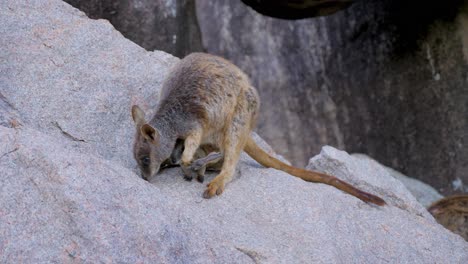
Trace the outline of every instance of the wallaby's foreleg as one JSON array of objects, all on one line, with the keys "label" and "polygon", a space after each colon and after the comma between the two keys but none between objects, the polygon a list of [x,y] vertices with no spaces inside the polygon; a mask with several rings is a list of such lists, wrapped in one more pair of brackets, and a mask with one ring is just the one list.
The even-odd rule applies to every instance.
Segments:
[{"label": "wallaby's foreleg", "polygon": [[202,137],[203,131],[200,129],[199,129],[192,131],[189,135],[185,140],[184,145],[184,150],[182,154],[181,163],[181,167],[184,175],[184,179],[189,180],[189,181],[193,179],[194,173],[191,169],[190,167],[195,154],[200,145]]},{"label": "wallaby's foreleg", "polygon": [[227,130],[225,135],[224,144],[223,151],[224,149],[224,161],[220,173],[206,186],[208,187],[205,191],[203,195],[204,198],[210,198],[215,195],[220,195],[224,190],[225,184],[231,181],[233,175],[241,153],[246,143],[247,137],[251,134],[247,127],[242,123],[233,122]]}]

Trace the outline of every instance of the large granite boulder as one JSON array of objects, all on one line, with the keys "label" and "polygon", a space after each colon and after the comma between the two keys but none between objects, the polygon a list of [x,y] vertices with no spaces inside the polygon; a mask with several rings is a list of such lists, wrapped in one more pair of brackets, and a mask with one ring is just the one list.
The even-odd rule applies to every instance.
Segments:
[{"label": "large granite boulder", "polygon": [[378,207],[367,204],[330,186],[305,182],[281,172],[263,168],[246,156],[242,157],[237,175],[222,196],[207,200],[201,197],[204,185],[183,180],[179,168],[167,169],[149,183],[139,177],[130,151],[134,129],[129,111],[132,104],[138,103],[146,110],[154,110],[162,80],[177,59],[162,52],[148,52],[124,38],[106,21],[89,19],[78,10],[59,0],[5,0],[0,10],[0,95],[0,263],[102,263],[291,263],[295,262],[346,263],[410,262],[415,263],[468,263],[468,245],[464,240],[440,226],[398,181],[389,176],[386,169],[350,156],[344,152],[328,147],[309,164],[312,168],[334,174],[366,191],[379,195],[387,201],[388,206]]},{"label": "large granite boulder", "polygon": [[[430,205],[444,197],[431,186],[423,182],[413,178],[407,176],[389,167],[380,164],[378,165],[382,166],[388,170],[389,175],[398,180],[405,186],[416,199],[420,203],[427,209]],[[352,156],[365,160],[372,163],[379,163],[368,156],[364,154],[352,154]]]}]

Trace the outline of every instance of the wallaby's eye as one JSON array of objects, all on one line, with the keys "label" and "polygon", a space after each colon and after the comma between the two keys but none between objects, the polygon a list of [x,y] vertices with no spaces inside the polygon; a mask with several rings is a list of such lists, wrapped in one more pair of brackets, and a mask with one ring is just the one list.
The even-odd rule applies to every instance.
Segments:
[{"label": "wallaby's eye", "polygon": [[150,162],[150,158],[148,157],[143,157],[142,159],[141,157],[141,162],[143,166],[149,166]]}]

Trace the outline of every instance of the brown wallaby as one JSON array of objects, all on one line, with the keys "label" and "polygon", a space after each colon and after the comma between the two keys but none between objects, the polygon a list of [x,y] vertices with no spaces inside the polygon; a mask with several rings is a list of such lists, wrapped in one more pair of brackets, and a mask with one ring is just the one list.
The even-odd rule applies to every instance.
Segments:
[{"label": "brown wallaby", "polygon": [[[384,206],[385,201],[374,195],[362,191],[335,177],[321,173],[293,167],[269,155],[256,144],[251,136],[259,109],[259,99],[256,89],[251,86],[247,76],[237,67],[223,58],[203,53],[193,53],[178,62],[170,72],[162,87],[160,101],[155,114],[149,122],[145,122],[145,113],[137,106],[132,106],[132,114],[136,127],[136,133],[134,145],[134,156],[146,180],[158,172],[162,164],[168,163],[172,156],[176,156],[177,142],[183,142],[183,149],[180,164],[186,179],[192,179],[191,171],[203,169],[203,173],[206,166],[220,167],[220,173],[208,184],[203,196],[209,198],[222,193],[226,184],[231,180],[241,153],[243,150],[263,166],[281,170],[306,181],[323,183],[331,185],[364,201]],[[194,163],[192,164],[195,158],[201,158]],[[219,152],[214,154],[207,155],[213,152]]]}]

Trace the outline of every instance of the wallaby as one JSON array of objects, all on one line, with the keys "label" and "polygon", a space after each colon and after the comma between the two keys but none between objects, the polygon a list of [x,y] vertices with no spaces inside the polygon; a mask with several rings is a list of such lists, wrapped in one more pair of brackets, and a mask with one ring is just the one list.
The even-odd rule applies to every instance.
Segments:
[{"label": "wallaby", "polygon": [[[269,155],[257,145],[251,136],[259,110],[259,97],[255,88],[251,86],[248,77],[237,67],[225,59],[212,55],[201,53],[192,53],[178,62],[170,72],[162,87],[160,101],[155,114],[150,121],[146,122],[144,112],[137,106],[132,106],[132,114],[136,129],[134,145],[134,156],[141,170],[143,178],[148,179],[158,172],[162,164],[167,164],[177,148],[175,143],[183,141],[183,149],[180,164],[186,179],[192,179],[191,170],[205,169],[207,165],[215,165],[220,167],[220,172],[208,185],[203,197],[210,198],[223,192],[226,184],[230,181],[235,171],[240,155],[243,150],[263,166],[281,170],[306,181],[322,183],[331,185],[364,201],[384,206],[385,201],[374,195],[362,191],[335,177],[321,173],[293,167]],[[200,159],[195,162],[202,166],[192,166],[196,153],[202,150]],[[216,154],[207,155],[212,152]]]}]

